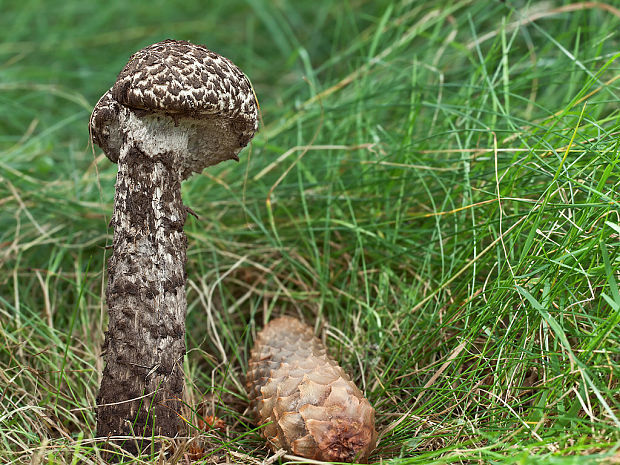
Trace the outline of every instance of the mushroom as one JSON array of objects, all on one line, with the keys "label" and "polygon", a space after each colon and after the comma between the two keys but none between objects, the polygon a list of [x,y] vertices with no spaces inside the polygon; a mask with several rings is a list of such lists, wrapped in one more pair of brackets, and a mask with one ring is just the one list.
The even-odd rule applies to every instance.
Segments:
[{"label": "mushroom", "polygon": [[[98,437],[123,436],[150,437],[154,435],[174,437],[182,426],[179,414],[184,384],[182,363],[185,352],[186,278],[185,268],[187,239],[183,230],[188,210],[181,200],[181,181],[209,166],[231,159],[238,160],[238,152],[248,144],[257,129],[258,104],[249,80],[232,62],[202,46],[183,41],[167,40],[147,47],[134,54],[119,75],[115,84],[101,98],[93,110],[89,124],[92,141],[101,147],[110,160],[119,164],[111,225],[114,229],[113,253],[108,262],[108,282],[106,290],[109,322],[103,347],[105,365],[97,401],[97,433]],[[136,452],[149,445],[130,440],[123,448]]]}]

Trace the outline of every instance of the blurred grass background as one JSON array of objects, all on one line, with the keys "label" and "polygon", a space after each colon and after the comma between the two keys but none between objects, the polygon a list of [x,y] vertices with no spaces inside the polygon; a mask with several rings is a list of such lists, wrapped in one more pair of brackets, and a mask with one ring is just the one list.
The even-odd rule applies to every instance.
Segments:
[{"label": "blurred grass background", "polygon": [[[375,406],[381,441],[370,461],[399,464],[488,463],[598,463],[619,461],[620,398],[618,388],[620,297],[618,289],[620,256],[618,65],[620,10],[604,2],[398,1],[299,2],[254,0],[217,2],[1,0],[0,23],[0,463],[98,463],[93,409],[102,365],[100,351],[105,326],[104,277],[116,169],[88,139],[87,122],[91,110],[135,50],[170,37],[203,44],[235,62],[251,78],[263,112],[261,129],[239,164],[221,165],[184,183],[184,202],[201,216],[188,218],[188,356],[186,360],[188,422],[196,427],[205,415],[215,415],[227,423],[225,433],[190,428],[192,441],[176,446],[170,461],[261,463],[270,455],[245,412],[244,369],[254,334],[272,314],[291,313],[314,325]],[[126,460],[146,464],[153,457]]]}]

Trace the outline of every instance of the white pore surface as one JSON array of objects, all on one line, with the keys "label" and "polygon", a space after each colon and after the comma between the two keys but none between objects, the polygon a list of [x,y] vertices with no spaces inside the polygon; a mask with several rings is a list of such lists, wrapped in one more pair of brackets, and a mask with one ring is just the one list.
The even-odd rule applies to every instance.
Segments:
[{"label": "white pore surface", "polygon": [[126,140],[132,140],[137,147],[148,156],[155,157],[162,155],[173,156],[183,179],[187,178],[194,172],[201,172],[204,168],[235,157],[243,147],[240,146],[238,137],[230,126],[231,122],[225,119],[217,118],[203,118],[195,119],[184,117],[175,117],[162,113],[148,113],[123,107],[119,115],[121,132],[127,135]]}]

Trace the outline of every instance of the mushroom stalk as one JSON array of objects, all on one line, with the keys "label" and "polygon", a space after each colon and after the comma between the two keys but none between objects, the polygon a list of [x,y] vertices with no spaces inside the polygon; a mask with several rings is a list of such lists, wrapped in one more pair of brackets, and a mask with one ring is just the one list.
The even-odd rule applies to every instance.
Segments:
[{"label": "mushroom stalk", "polygon": [[[186,301],[185,288],[186,238],[183,228],[187,213],[181,198],[181,154],[186,151],[187,133],[179,132],[170,117],[136,117],[133,111],[124,108],[120,113],[120,129],[126,137],[120,149],[112,225],[114,229],[113,253],[108,263],[108,282],[106,295],[109,311],[109,324],[104,348],[105,364],[99,396],[97,436],[104,437],[130,433],[137,436],[163,435],[171,437],[176,436],[181,425],[178,413],[183,392],[183,369]],[[127,401],[141,398],[141,402]],[[133,450],[135,446],[128,445],[128,449]]]}]

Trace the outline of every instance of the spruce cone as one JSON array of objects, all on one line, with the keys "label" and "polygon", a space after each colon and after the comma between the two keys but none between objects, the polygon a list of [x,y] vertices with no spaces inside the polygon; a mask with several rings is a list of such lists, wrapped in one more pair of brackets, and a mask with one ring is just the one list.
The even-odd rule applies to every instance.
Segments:
[{"label": "spruce cone", "polygon": [[271,321],[257,336],[250,358],[247,376],[247,385],[252,409],[259,425],[265,425],[260,430],[274,451],[281,448],[300,456],[311,459],[340,462],[365,461],[375,446],[376,438],[374,409],[344,371],[326,352],[326,348],[318,338],[314,337],[312,329],[294,318],[282,317]]}]

